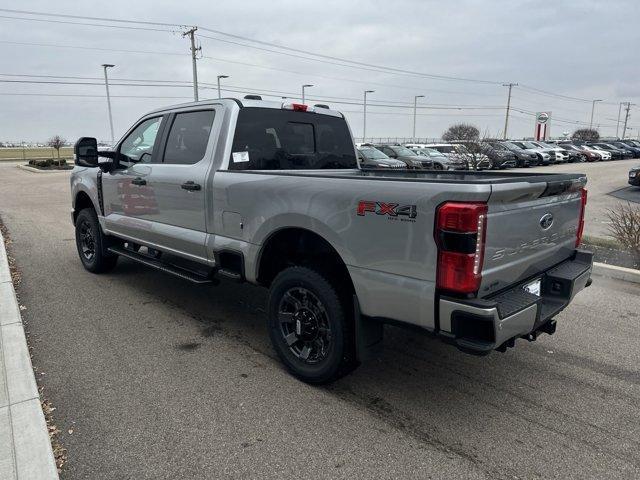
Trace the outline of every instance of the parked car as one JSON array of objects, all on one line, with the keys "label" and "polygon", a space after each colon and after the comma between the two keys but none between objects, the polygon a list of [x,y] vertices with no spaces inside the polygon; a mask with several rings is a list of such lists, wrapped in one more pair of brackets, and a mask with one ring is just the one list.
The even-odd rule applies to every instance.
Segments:
[{"label": "parked car", "polygon": [[419,144],[406,144],[405,146],[416,152],[419,155],[428,157],[432,164],[432,168],[435,170],[466,170],[468,167],[466,159],[460,159],[446,156],[437,150],[430,148],[424,147]]},{"label": "parked car", "polygon": [[635,147],[640,148],[640,141],[636,140],[628,139],[624,139],[626,140],[619,140],[622,142],[633,147]]},{"label": "parked car", "polygon": [[[557,145],[550,144],[540,141],[532,141],[531,143],[537,146],[543,150],[547,150],[555,152],[555,163],[566,163],[570,161],[571,157],[568,151],[562,148]],[[575,155],[573,160],[576,160]]]},{"label": "parked car", "polygon": [[626,158],[630,158],[631,154],[626,155],[625,151],[611,145],[604,143],[591,143],[590,146],[598,150],[606,151],[610,153],[612,160],[620,160]]},{"label": "parked car", "polygon": [[629,175],[628,180],[629,184],[633,186],[640,186],[640,166],[633,168],[629,171]]},{"label": "parked car", "polygon": [[613,141],[608,143],[612,145],[612,146],[631,152],[633,156],[633,158],[640,158],[640,147],[638,147],[634,145],[630,145],[629,143],[620,141]]},{"label": "parked car", "polygon": [[600,149],[597,149],[585,143],[586,144],[575,144],[576,147],[586,152],[590,152],[597,155],[600,161],[607,161],[612,159],[611,153],[608,151]]},{"label": "parked car", "polygon": [[[266,324],[274,350],[292,374],[309,383],[328,383],[356,368],[368,347],[381,343],[384,321],[424,331],[467,352],[482,354],[513,347],[517,339],[535,340],[539,334],[556,332],[555,318],[590,281],[593,254],[579,248],[583,233],[586,198],[584,174],[522,174],[514,178],[499,172],[367,171],[358,169],[354,144],[344,115],[330,109],[250,99],[216,99],[157,109],[138,119],[109,152],[98,152],[96,138],[81,137],[74,146],[75,167],[70,176],[72,215],[78,256],[85,270],[98,274],[114,269],[120,256],[196,284],[214,284],[222,278],[267,287]],[[157,213],[124,213],[118,185],[144,186],[157,199]],[[109,294],[107,282],[88,281],[81,293],[100,310],[99,296]],[[213,290],[199,290],[204,295],[217,295]]]},{"label": "parked car", "polygon": [[468,169],[472,169],[475,165],[475,169],[480,169],[489,168],[491,164],[489,158],[485,155],[481,153],[472,154],[464,145],[455,143],[440,143],[436,144],[428,144],[425,146],[436,150],[447,156],[453,160],[460,162],[464,161],[466,164]]},{"label": "parked car", "polygon": [[599,154],[589,150],[584,150],[576,145],[569,143],[562,143],[558,145],[560,145],[566,150],[573,154],[578,156],[577,161],[582,162],[591,162],[598,161],[602,158]]},{"label": "parked car", "polygon": [[499,146],[514,154],[516,157],[516,167],[528,167],[534,165],[538,163],[538,156],[534,153],[528,152],[506,141],[492,141],[489,143],[497,148]]},{"label": "parked car", "polygon": [[374,147],[382,152],[390,158],[402,161],[406,164],[408,168],[415,169],[429,169],[432,167],[432,163],[428,160],[426,160],[415,152],[399,144],[375,144]]},{"label": "parked car", "polygon": [[383,168],[404,169],[408,168],[405,162],[395,159],[390,158],[381,151],[370,145],[364,144],[359,145],[361,146],[357,146],[358,159],[359,159],[361,168]]},{"label": "parked car", "polygon": [[490,168],[500,169],[505,168],[515,168],[518,163],[518,159],[515,154],[497,142],[481,142],[481,150],[489,159],[491,163]]},{"label": "parked car", "polygon": [[555,163],[555,151],[551,149],[542,149],[538,146],[530,142],[526,141],[511,141],[509,142],[505,142],[505,144],[512,145],[523,150],[527,152],[536,154],[538,161],[538,165],[547,165]]}]

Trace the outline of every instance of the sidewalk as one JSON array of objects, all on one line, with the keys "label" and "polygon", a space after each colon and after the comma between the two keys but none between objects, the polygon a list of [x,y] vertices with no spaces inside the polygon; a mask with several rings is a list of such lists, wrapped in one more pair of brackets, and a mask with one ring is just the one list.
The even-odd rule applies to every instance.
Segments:
[{"label": "sidewalk", "polygon": [[2,234],[0,232],[0,480],[27,479],[42,480],[57,479],[58,476],[44,415],[42,411],[19,308],[13,288]]}]

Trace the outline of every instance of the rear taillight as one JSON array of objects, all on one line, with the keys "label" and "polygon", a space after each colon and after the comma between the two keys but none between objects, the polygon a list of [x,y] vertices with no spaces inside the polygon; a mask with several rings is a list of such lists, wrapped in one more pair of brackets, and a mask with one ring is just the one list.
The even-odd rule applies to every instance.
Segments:
[{"label": "rear taillight", "polygon": [[470,203],[446,202],[439,207],[436,214],[436,224],[435,237],[438,247],[437,288],[458,293],[473,293],[479,289],[484,255],[488,206],[484,203]]},{"label": "rear taillight", "polygon": [[576,236],[576,240],[575,247],[579,247],[581,243],[584,230],[584,224],[585,210],[587,202],[587,191],[584,187],[581,190],[581,201],[579,217]]}]

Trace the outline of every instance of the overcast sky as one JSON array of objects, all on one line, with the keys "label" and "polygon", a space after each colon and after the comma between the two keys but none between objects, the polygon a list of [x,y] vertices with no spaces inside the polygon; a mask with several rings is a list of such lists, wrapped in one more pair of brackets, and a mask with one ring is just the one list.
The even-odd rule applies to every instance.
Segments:
[{"label": "overcast sky", "polygon": [[[552,111],[551,135],[572,131],[580,126],[572,122],[589,122],[591,103],[538,93],[530,88],[578,98],[606,100],[596,106],[594,124],[599,124],[602,135],[615,135],[619,102],[629,101],[640,104],[640,0],[513,1],[326,1],[139,1],[79,2],[57,1],[25,1],[0,7],[52,13],[195,25],[354,61],[423,73],[497,82],[491,83],[431,79],[415,75],[381,72],[320,62],[200,37],[203,58],[198,61],[199,81],[214,85],[218,74],[230,75],[222,83],[235,90],[299,98],[302,83],[315,85],[307,90],[308,104],[320,99],[346,114],[355,136],[362,136],[362,96],[365,89],[375,90],[369,101],[397,107],[370,106],[367,115],[367,137],[409,137],[412,133],[414,95],[422,95],[417,120],[417,137],[438,137],[450,124],[461,121],[471,123],[493,136],[503,132],[507,89],[501,83],[518,82],[513,92],[509,135],[517,138],[533,135],[534,119],[532,112]],[[192,81],[188,41],[177,32],[124,29],[50,22],[86,22],[92,21],[0,12],[0,141],[42,141],[58,133],[71,140],[84,135],[106,139],[110,137],[101,63],[117,64],[109,73],[115,85],[125,79]],[[147,110],[193,99],[192,87],[187,83],[170,86],[111,86],[116,139]],[[640,124],[640,107],[631,107],[630,134],[637,137]],[[95,85],[31,84],[11,82],[5,80],[97,83]],[[9,76],[38,75],[97,78],[93,80]],[[201,88],[200,98],[216,98],[216,89]],[[247,41],[201,31],[205,35],[242,43]],[[223,89],[223,96],[244,96]],[[3,17],[40,19],[45,21],[29,21]],[[132,50],[149,53],[119,52],[110,50]],[[7,42],[23,42],[40,45],[20,45]]]}]

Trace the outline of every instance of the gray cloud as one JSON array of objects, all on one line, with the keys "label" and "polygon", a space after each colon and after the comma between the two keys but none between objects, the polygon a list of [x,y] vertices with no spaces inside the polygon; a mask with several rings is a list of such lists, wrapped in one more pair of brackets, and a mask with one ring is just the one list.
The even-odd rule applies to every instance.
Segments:
[{"label": "gray cloud", "polygon": [[[597,1],[434,1],[366,2],[324,1],[227,2],[183,1],[128,2],[117,0],[90,6],[68,1],[49,2],[41,1],[23,2],[18,8],[38,11],[198,25],[333,56],[427,73],[510,82],[581,98],[602,98],[611,103],[598,105],[595,118],[605,136],[614,133],[619,101],[640,102],[639,71],[636,50],[640,42],[640,4],[635,0]],[[307,92],[312,98],[339,97],[361,99],[364,88],[374,89],[371,101],[412,103],[414,95],[426,95],[423,105],[473,105],[504,107],[507,91],[503,86],[427,79],[414,76],[380,73],[310,61],[201,38],[204,58],[198,61],[200,81],[214,83],[218,73],[231,76],[223,84],[244,87],[257,92],[268,90],[298,93],[303,82],[316,85]],[[112,78],[191,80],[191,68],[187,41],[178,34],[4,19],[0,17],[0,41],[67,45],[87,48],[60,48],[0,43],[3,74],[26,74],[101,77],[101,63],[117,64],[110,72]],[[0,82],[0,94],[98,95],[94,97],[1,95],[0,140],[42,140],[59,133],[70,139],[86,134],[109,138],[103,85],[16,84]],[[514,89],[511,135],[519,137],[533,133],[533,118],[525,112],[553,111],[552,132],[572,131],[576,126],[562,121],[589,121],[590,104],[547,96],[522,88]],[[190,86],[112,86],[114,118],[117,134],[121,134],[136,118],[154,107],[190,100]],[[420,110],[417,135],[436,138],[454,121],[467,121],[495,135],[504,127],[504,109]],[[411,109],[372,107],[368,116],[368,136],[410,136],[412,123]],[[361,136],[362,106],[327,102],[346,113],[355,134]],[[89,50],[92,48],[161,52],[145,54]],[[202,88],[201,98],[217,96],[216,91]],[[185,98],[122,98],[129,95]],[[640,126],[632,110],[631,126]]]}]

